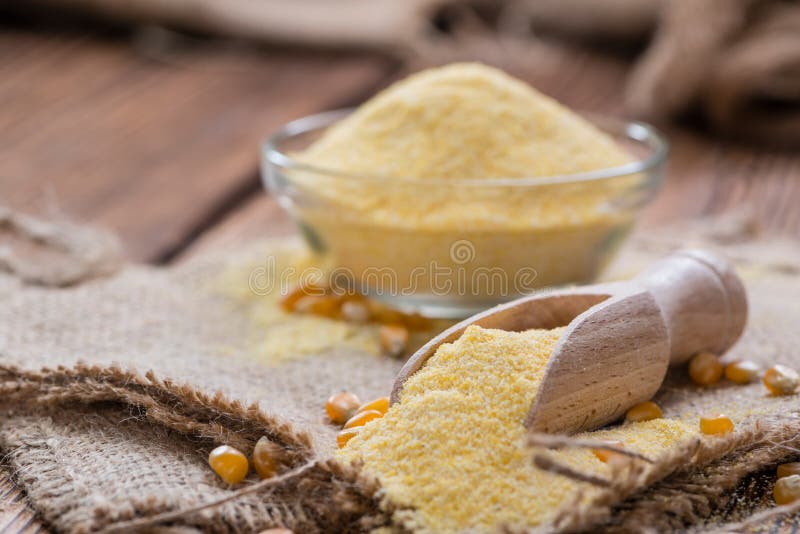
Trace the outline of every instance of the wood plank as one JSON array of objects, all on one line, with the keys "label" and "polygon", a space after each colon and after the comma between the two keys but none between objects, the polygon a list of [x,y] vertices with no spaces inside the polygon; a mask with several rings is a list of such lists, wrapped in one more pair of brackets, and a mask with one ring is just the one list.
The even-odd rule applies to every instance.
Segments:
[{"label": "wood plank", "polygon": [[355,56],[342,57],[308,53],[268,52],[183,42],[154,51],[139,40],[95,39],[90,36],[67,34],[44,35],[8,28],[0,36],[0,199],[8,205],[37,211],[51,198],[66,215],[107,227],[119,234],[134,260],[156,261],[175,253],[210,216],[217,216],[260,187],[255,174],[261,138],[288,119],[353,100],[368,91],[387,74],[388,64],[379,60]]},{"label": "wood plank", "polygon": [[241,245],[249,240],[292,235],[296,233],[296,228],[292,220],[278,204],[274,197],[263,193],[252,197],[217,225],[201,235],[185,249],[176,259],[178,263],[206,252],[228,250]]},{"label": "wood plank", "polygon": [[6,464],[2,464],[0,471],[0,504],[0,532],[23,534],[36,534],[46,531],[35,512],[27,503],[24,492],[15,486],[8,472]]}]

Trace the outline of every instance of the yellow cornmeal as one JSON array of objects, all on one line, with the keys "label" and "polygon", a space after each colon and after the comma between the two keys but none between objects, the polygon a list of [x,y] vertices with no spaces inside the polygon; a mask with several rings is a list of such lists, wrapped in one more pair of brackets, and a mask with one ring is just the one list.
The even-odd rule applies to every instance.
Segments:
[{"label": "yellow cornmeal", "polygon": [[[493,295],[492,288],[474,283],[478,269],[498,269],[508,274],[509,294],[514,294],[513,277],[521,268],[537,270],[535,287],[590,280],[603,265],[633,222],[633,210],[614,201],[641,176],[626,176],[610,180],[518,187],[519,179],[548,177],[620,166],[631,158],[606,135],[585,120],[534,89],[496,69],[478,64],[456,64],[419,73],[390,87],[330,129],[297,158],[306,164],[351,175],[346,177],[296,170],[291,172],[294,182],[312,197],[325,200],[296,206],[297,214],[315,234],[336,265],[350,269],[360,279],[373,268],[392,268],[400,284],[413,283],[416,294],[437,292],[428,276],[413,278],[415,269],[436,266],[455,269],[451,282],[467,281],[460,294],[477,299]],[[453,257],[452,245],[466,239],[471,245],[468,261]],[[479,186],[460,183],[464,179],[481,182]],[[534,287],[518,287],[521,293]],[[512,183],[500,186],[497,179]]]},{"label": "yellow cornmeal", "polygon": [[[425,365],[406,382],[399,403],[393,406],[383,418],[371,422],[337,454],[344,461],[364,460],[366,471],[378,477],[392,502],[414,510],[401,519],[406,526],[427,532],[490,531],[500,523],[531,526],[546,522],[581,489],[589,497],[594,490],[564,477],[541,471],[532,465],[532,450],[523,446],[524,433],[523,420],[537,392],[547,361],[564,328],[516,333],[471,326],[455,343],[442,345]],[[586,438],[623,441],[626,448],[654,457],[695,434],[695,426],[677,420],[660,419],[584,434]],[[588,473],[607,475],[610,468],[587,450],[572,449],[550,453],[559,462]]]},{"label": "yellow cornmeal", "polygon": [[320,166],[360,175],[428,181],[432,179],[477,179],[533,177],[569,174],[620,165],[629,159],[609,138],[578,116],[524,83],[496,69],[480,64],[455,64],[420,72],[392,86],[362,106],[353,114],[329,130],[325,136],[307,150],[302,159]]},{"label": "yellow cornmeal", "polygon": [[[222,296],[244,316],[246,355],[266,365],[276,365],[333,350],[354,350],[380,356],[379,326],[375,324],[362,324],[310,315],[285,312],[279,303],[283,292],[297,284],[299,274],[313,269],[324,279],[328,271],[324,262],[294,241],[277,241],[264,247],[265,254],[257,257],[242,257],[230,258],[228,267],[210,283],[209,289],[214,293]],[[452,323],[432,320],[430,331],[416,331],[411,333],[410,347],[419,346]],[[270,287],[266,283],[266,275],[274,282]],[[280,276],[286,276],[282,288]],[[267,265],[271,273],[265,271]]]}]

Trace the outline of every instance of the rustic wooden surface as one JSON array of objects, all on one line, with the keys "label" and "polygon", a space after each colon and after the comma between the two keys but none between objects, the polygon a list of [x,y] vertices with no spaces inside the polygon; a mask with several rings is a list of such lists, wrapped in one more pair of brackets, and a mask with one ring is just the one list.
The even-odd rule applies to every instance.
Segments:
[{"label": "rustic wooden surface", "polygon": [[[357,103],[397,75],[389,64],[374,58],[263,50],[180,39],[156,31],[112,35],[35,31],[26,27],[0,27],[0,203],[36,213],[56,209],[73,218],[111,228],[120,235],[132,260],[165,263],[182,261],[204,251],[232,245],[245,239],[291,232],[291,225],[272,200],[262,192],[258,176],[258,145],[263,136],[287,120],[320,110]],[[674,127],[666,131],[673,147],[668,177],[660,197],[647,211],[643,224],[656,225],[673,220],[740,210],[750,211],[770,231],[800,236],[800,155],[728,144],[688,129]],[[629,61],[623,58],[566,48],[541,45],[529,69],[516,73],[568,105],[588,111],[621,114],[619,93]],[[0,532],[36,532],[44,528],[6,474],[0,474]]]}]

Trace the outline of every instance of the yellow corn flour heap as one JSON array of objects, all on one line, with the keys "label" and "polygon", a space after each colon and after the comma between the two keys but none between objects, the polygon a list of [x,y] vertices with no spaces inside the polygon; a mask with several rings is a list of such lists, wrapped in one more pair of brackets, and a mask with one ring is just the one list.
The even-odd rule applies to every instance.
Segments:
[{"label": "yellow corn flour heap", "polygon": [[[391,86],[331,128],[297,158],[309,165],[352,175],[347,177],[311,171],[292,170],[295,182],[308,188],[309,195],[326,199],[297,207],[297,214],[316,234],[324,249],[333,255],[335,264],[352,270],[359,277],[369,268],[391,267],[402,283],[411,279],[415,268],[426,267],[434,260],[439,266],[466,270],[464,294],[479,300],[493,292],[473,276],[476,269],[501,269],[512,276],[521,268],[537,269],[536,287],[559,283],[591,280],[629,227],[634,216],[630,207],[618,207],[620,198],[641,176],[627,176],[613,180],[515,186],[520,179],[548,177],[614,167],[630,161],[630,156],[615,144],[613,139],[570,110],[499,70],[478,64],[456,64],[424,71]],[[474,252],[468,263],[451,255],[452,243],[469,239]],[[433,292],[424,276],[414,280],[416,293]]]},{"label": "yellow corn flour heap", "polygon": [[[515,333],[472,326],[454,343],[442,345],[423,367],[406,381],[400,400],[383,418],[370,422],[338,454],[345,461],[364,460],[365,470],[380,479],[391,502],[413,509],[397,520],[416,530],[434,532],[489,531],[499,524],[532,526],[546,522],[575,494],[580,484],[567,478],[539,470],[532,463],[532,451],[523,445],[525,431],[523,421],[536,395],[547,361],[564,329],[537,330]],[[695,434],[694,426],[677,420],[657,419],[590,433],[584,436],[592,439],[624,441],[625,448],[653,457]],[[589,450],[572,449],[550,453],[561,463],[587,473],[607,475],[610,468]],[[590,494],[592,489],[583,484],[580,489]]]},{"label": "yellow corn flour heap", "polygon": [[423,71],[392,86],[365,104],[353,114],[329,130],[326,135],[305,152],[303,159],[320,166],[360,175],[419,180],[452,179],[522,178],[569,174],[616,166],[630,159],[610,138],[578,116],[524,83],[496,69],[479,64],[454,64],[442,68]]}]

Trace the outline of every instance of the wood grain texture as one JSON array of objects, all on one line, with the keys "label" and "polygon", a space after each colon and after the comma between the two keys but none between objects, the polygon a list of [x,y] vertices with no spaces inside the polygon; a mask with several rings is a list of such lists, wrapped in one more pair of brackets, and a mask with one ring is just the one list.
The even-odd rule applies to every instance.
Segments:
[{"label": "wood grain texture", "polygon": [[132,259],[154,261],[168,259],[210,222],[259,189],[257,174],[258,147],[263,137],[289,119],[359,98],[385,76],[387,65],[373,59],[278,52],[256,52],[182,41],[165,45],[155,37],[98,39],[77,35],[44,35],[9,29],[0,35],[0,159],[0,200],[16,207],[36,209],[49,198],[69,216],[110,228],[121,236]]},{"label": "wood grain texture", "polygon": [[293,222],[286,213],[278,204],[275,198],[261,192],[250,198],[222,220],[218,224],[204,232],[184,249],[174,262],[182,262],[207,252],[224,250],[234,248],[244,242],[255,239],[292,235],[296,233],[296,228]]},{"label": "wood grain texture", "polygon": [[28,505],[24,493],[13,482],[4,463],[0,469],[0,532],[4,533],[27,534],[35,534],[46,531],[33,509]]}]

